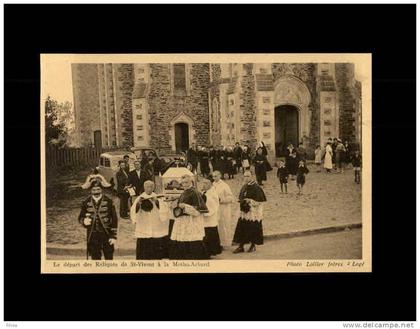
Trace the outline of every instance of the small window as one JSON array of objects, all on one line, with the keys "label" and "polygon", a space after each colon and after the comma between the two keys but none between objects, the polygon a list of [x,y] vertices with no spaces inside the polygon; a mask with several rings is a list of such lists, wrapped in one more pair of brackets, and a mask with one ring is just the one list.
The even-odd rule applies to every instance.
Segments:
[{"label": "small window", "polygon": [[325,97],[324,102],[326,103],[330,103],[332,100],[332,98],[330,97]]},{"label": "small window", "polygon": [[234,105],[234,100],[232,99],[231,98],[230,103],[231,106]]},{"label": "small window", "polygon": [[270,103],[270,97],[263,97],[263,103]]},{"label": "small window", "polygon": [[329,115],[330,115],[332,111],[331,112],[331,108],[325,108],[324,110],[324,114]]},{"label": "small window", "polygon": [[136,104],[135,107],[137,109],[142,109],[142,105],[144,104],[140,103],[138,104]]},{"label": "small window", "polygon": [[271,113],[270,109],[263,109],[263,114],[266,115],[270,115]]},{"label": "small window", "polygon": [[231,111],[231,117],[233,118],[235,113],[233,112],[235,111]]},{"label": "small window", "polygon": [[139,125],[138,127],[137,125],[137,130],[143,130],[143,125]]},{"label": "small window", "polygon": [[144,137],[142,136],[138,136],[137,139],[139,141],[143,141],[144,139]]},{"label": "small window", "polygon": [[264,120],[263,122],[263,126],[266,127],[270,127],[271,126],[271,122],[267,120]]},{"label": "small window", "polygon": [[185,64],[173,64],[173,80],[174,90],[177,91],[181,91],[185,92],[186,90],[186,73]]},{"label": "small window", "polygon": [[138,115],[136,116],[137,120],[142,120],[142,115]]},{"label": "small window", "polygon": [[264,134],[263,132],[263,137],[264,139],[268,139],[271,138],[271,133],[269,132],[265,132]]},{"label": "small window", "polygon": [[268,72],[266,68],[260,68],[260,73],[263,74],[267,74]]},{"label": "small window", "polygon": [[144,68],[138,68],[138,71],[136,71],[140,74],[145,72]]},{"label": "small window", "polygon": [[104,158],[104,166],[107,167],[111,167],[110,159],[108,158]]},{"label": "small window", "polygon": [[327,126],[331,126],[331,120],[324,120],[324,125]]}]

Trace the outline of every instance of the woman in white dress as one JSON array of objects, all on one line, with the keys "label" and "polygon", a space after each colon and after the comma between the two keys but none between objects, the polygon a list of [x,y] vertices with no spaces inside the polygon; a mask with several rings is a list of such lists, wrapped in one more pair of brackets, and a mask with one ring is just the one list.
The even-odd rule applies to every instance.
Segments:
[{"label": "woman in white dress", "polygon": [[330,141],[328,141],[325,149],[324,168],[326,169],[327,173],[330,173],[332,168],[333,168],[332,159],[333,152]]}]

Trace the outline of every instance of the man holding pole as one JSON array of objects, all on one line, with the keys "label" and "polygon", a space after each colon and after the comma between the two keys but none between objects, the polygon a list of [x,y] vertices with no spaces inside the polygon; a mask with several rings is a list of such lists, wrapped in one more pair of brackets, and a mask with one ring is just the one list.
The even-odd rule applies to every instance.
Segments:
[{"label": "man holding pole", "polygon": [[78,220],[81,225],[87,229],[87,260],[90,254],[92,260],[100,260],[103,253],[105,260],[112,260],[117,237],[118,218],[112,200],[106,196],[102,194],[102,180],[98,179],[92,179],[90,182],[91,195],[82,204]]}]

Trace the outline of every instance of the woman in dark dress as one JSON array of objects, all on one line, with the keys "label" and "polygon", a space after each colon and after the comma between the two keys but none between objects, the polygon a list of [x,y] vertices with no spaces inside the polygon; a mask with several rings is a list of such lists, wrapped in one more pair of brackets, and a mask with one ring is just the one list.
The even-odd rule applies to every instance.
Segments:
[{"label": "woman in dark dress", "polygon": [[202,147],[202,148],[199,152],[200,170],[202,175],[207,178],[210,173],[209,158],[209,153],[205,147]]},{"label": "woman in dark dress", "polygon": [[233,150],[231,147],[228,147],[225,152],[226,162],[226,173],[228,174],[228,178],[231,179],[233,179],[236,171],[233,163],[234,159],[234,155]]},{"label": "woman in dark dress", "polygon": [[288,173],[292,176],[292,180],[294,180],[294,176],[296,176],[298,163],[297,161],[297,157],[296,150],[291,142],[286,150],[286,166]]},{"label": "woman in dark dress", "polygon": [[262,186],[263,184],[262,182],[267,180],[267,176],[266,173],[267,169],[266,165],[267,159],[265,155],[264,156],[262,147],[257,148],[257,153],[254,159],[255,173],[258,184],[258,185]]},{"label": "woman in dark dress", "polygon": [[239,195],[240,209],[240,214],[234,234],[233,242],[239,244],[239,247],[232,252],[237,253],[245,252],[244,245],[249,243],[251,244],[247,252],[252,252],[256,251],[256,245],[263,245],[263,228],[262,224],[263,214],[263,202],[267,201],[264,192],[254,179],[250,171],[245,171],[244,178],[245,183],[241,190]]},{"label": "woman in dark dress", "polygon": [[251,160],[250,148],[247,146],[245,146],[242,153],[242,163],[243,169],[244,171],[249,170],[250,170]]}]

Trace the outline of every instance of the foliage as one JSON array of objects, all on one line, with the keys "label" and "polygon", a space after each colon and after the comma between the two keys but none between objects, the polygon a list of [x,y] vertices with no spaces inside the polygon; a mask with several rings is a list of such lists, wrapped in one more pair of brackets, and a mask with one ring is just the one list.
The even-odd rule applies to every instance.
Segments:
[{"label": "foliage", "polygon": [[72,110],[72,104],[69,102],[59,103],[55,100],[48,96],[45,103],[45,139],[47,144],[53,144],[57,145],[61,147],[70,145],[74,143],[74,135],[75,131],[74,126],[74,113]]}]

